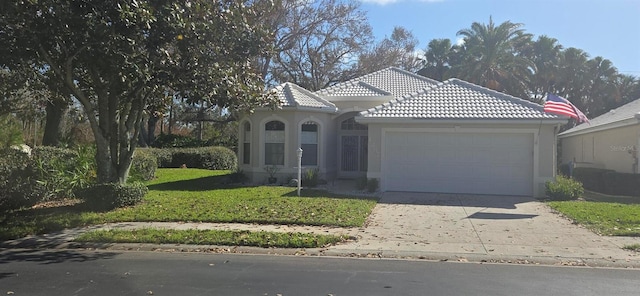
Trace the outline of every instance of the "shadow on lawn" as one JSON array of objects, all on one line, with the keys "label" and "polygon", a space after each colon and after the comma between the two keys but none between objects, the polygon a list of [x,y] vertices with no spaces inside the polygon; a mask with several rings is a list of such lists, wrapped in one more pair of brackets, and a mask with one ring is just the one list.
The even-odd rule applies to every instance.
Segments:
[{"label": "shadow on lawn", "polygon": [[640,204],[640,197],[626,196],[617,196],[607,195],[595,192],[589,191],[585,191],[584,196],[585,201],[596,202],[618,203],[622,204],[635,205]]},{"label": "shadow on lawn", "polygon": [[[378,198],[371,196],[354,196],[343,194],[333,193],[325,190],[317,189],[302,189],[301,192],[300,197],[306,198],[321,197],[335,198],[352,199],[363,199],[378,200]],[[298,197],[296,188],[292,186],[292,191],[282,195],[282,197]]]},{"label": "shadow on lawn", "polygon": [[232,188],[247,187],[246,185],[240,184],[230,184],[230,179],[228,175],[220,175],[218,176],[211,176],[194,179],[183,180],[163,183],[148,186],[149,190],[182,191],[205,191],[209,190],[226,188],[227,189]]}]

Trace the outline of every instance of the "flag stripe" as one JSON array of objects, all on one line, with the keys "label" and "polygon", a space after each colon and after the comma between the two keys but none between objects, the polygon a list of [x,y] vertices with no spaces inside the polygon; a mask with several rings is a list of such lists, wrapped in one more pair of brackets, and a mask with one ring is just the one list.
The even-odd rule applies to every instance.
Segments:
[{"label": "flag stripe", "polygon": [[563,98],[550,94],[549,94],[543,108],[544,112],[550,113],[567,116],[574,118],[579,122],[588,121],[587,117],[583,113],[567,100]]}]

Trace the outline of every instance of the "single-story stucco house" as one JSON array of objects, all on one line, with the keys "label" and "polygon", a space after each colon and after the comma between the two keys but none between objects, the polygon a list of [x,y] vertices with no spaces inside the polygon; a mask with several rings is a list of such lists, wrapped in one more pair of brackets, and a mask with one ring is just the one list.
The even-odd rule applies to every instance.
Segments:
[{"label": "single-story stucco house", "polygon": [[291,83],[285,83],[275,88],[282,107],[276,110],[260,108],[239,121],[239,167],[254,183],[265,183],[268,176],[266,168],[277,168],[277,175],[283,183],[287,177],[295,177],[297,164],[297,148],[303,148],[302,165],[305,169],[317,169],[321,178],[329,180],[363,177],[378,179],[381,191],[402,191],[538,196],[544,195],[544,183],[554,178],[556,170],[556,136],[561,125],[567,122],[566,117],[545,113],[540,105],[456,79],[440,82],[391,67],[314,92],[309,91]]},{"label": "single-story stucco house", "polygon": [[577,167],[589,167],[613,170],[620,173],[639,173],[638,162],[640,154],[640,111],[640,98],[618,108],[614,109],[591,120],[590,124],[584,123],[558,134],[561,144],[561,163],[573,162]]}]

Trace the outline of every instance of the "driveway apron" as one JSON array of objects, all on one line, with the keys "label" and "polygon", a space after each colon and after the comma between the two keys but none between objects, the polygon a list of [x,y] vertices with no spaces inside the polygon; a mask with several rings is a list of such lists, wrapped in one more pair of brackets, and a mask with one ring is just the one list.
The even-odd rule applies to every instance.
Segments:
[{"label": "driveway apron", "polygon": [[639,260],[638,254],[620,248],[626,243],[639,243],[639,238],[620,238],[599,236],[590,231],[575,224],[554,212],[546,205],[530,197],[393,192],[386,192],[383,196],[371,215],[366,225],[358,234],[359,238],[356,242],[332,247],[337,250],[345,250],[350,249],[360,253],[395,253],[399,255],[416,256],[423,254],[436,253],[465,255],[465,254],[488,255],[493,258],[516,256],[615,259],[624,260]]}]

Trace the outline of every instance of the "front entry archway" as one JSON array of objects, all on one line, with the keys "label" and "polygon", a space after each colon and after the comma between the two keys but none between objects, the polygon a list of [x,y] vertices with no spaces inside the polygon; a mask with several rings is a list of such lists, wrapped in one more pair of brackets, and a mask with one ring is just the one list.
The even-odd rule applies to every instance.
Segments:
[{"label": "front entry archway", "polygon": [[340,126],[339,141],[339,164],[338,177],[343,178],[355,178],[363,176],[366,176],[368,166],[367,162],[368,154],[368,126],[357,123],[352,117],[341,122]]}]

